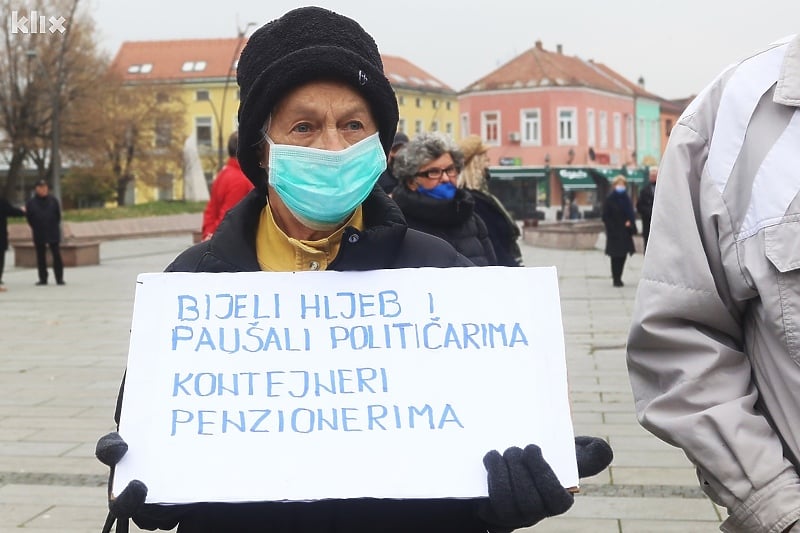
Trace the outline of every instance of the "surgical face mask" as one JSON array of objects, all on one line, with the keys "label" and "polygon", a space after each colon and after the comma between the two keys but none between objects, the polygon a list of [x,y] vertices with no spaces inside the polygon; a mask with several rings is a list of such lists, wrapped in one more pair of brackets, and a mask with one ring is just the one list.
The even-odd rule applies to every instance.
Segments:
[{"label": "surgical face mask", "polygon": [[328,229],[342,223],[369,195],[382,172],[386,169],[386,157],[379,139],[380,134],[376,133],[341,151],[331,151],[300,146],[277,144],[267,137],[269,145],[268,175],[270,184],[290,211],[303,224],[312,229]]},{"label": "surgical face mask", "polygon": [[417,190],[419,193],[432,198],[446,200],[453,199],[458,188],[450,182],[442,182],[430,190],[418,185]]},{"label": "surgical face mask", "polygon": [[617,185],[619,186],[615,186],[615,192],[619,193],[623,193],[626,192],[626,187],[622,185]]}]

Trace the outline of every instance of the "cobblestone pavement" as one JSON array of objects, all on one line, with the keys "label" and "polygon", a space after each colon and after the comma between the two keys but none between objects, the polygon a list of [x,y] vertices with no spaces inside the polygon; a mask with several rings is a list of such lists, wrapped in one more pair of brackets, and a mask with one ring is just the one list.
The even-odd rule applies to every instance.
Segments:
[{"label": "cobblestone pavement", "polygon": [[[125,364],[136,274],[160,271],[180,251],[191,244],[191,235],[102,242],[100,265],[66,269],[66,286],[35,287],[36,270],[14,268],[12,251],[7,253],[4,280],[9,292],[0,293],[0,463],[0,533],[15,531],[80,533],[100,531],[105,515],[107,469],[93,457],[96,438],[113,429],[112,413],[119,383]],[[624,344],[642,257],[636,254],[626,265],[623,288],[612,288],[608,260],[599,250],[570,251],[522,246],[528,266],[558,266],[575,432],[606,437],[615,449],[615,460],[606,472],[584,481],[574,506],[566,515],[545,521],[530,530],[538,533],[573,532],[716,532],[723,513],[698,490],[694,472],[682,453],[651,436],[636,424],[625,366]]]}]

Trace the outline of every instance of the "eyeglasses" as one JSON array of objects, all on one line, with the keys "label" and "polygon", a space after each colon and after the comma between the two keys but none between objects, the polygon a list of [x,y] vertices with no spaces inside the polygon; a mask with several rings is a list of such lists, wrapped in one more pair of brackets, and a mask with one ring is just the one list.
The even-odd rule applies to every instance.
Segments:
[{"label": "eyeglasses", "polygon": [[451,178],[455,177],[458,173],[458,169],[455,165],[451,165],[443,169],[439,168],[433,168],[417,173],[416,176],[428,179],[440,180],[444,174]]}]

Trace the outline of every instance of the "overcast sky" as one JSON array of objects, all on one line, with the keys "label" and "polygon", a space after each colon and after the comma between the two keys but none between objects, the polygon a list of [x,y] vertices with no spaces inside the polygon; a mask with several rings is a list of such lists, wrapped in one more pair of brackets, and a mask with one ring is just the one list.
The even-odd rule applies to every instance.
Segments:
[{"label": "overcast sky", "polygon": [[[785,36],[800,31],[800,0],[392,0],[317,0],[311,4],[323,6],[356,19],[374,37],[382,53],[404,57],[458,91],[534,45],[540,39],[546,49],[554,51],[559,43],[566,54],[602,62],[633,81],[644,76],[647,89],[665,98],[680,98],[695,94],[729,64]],[[309,3],[288,0],[80,0],[86,6],[90,6],[101,35],[101,43],[112,57],[123,41],[132,40],[233,37],[251,21],[261,25],[292,9]]]}]

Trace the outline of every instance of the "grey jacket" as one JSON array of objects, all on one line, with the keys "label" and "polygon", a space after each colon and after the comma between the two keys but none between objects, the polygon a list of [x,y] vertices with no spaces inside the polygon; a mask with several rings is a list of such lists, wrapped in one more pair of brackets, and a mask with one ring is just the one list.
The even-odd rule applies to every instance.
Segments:
[{"label": "grey jacket", "polygon": [[675,127],[659,169],[659,194],[656,198],[651,231],[628,342],[628,367],[640,423],[660,438],[682,449],[696,466],[701,485],[711,499],[729,509],[729,516],[720,529],[730,532],[781,532],[800,517],[800,195],[800,36],[778,43],[725,71],[691,103]]}]

